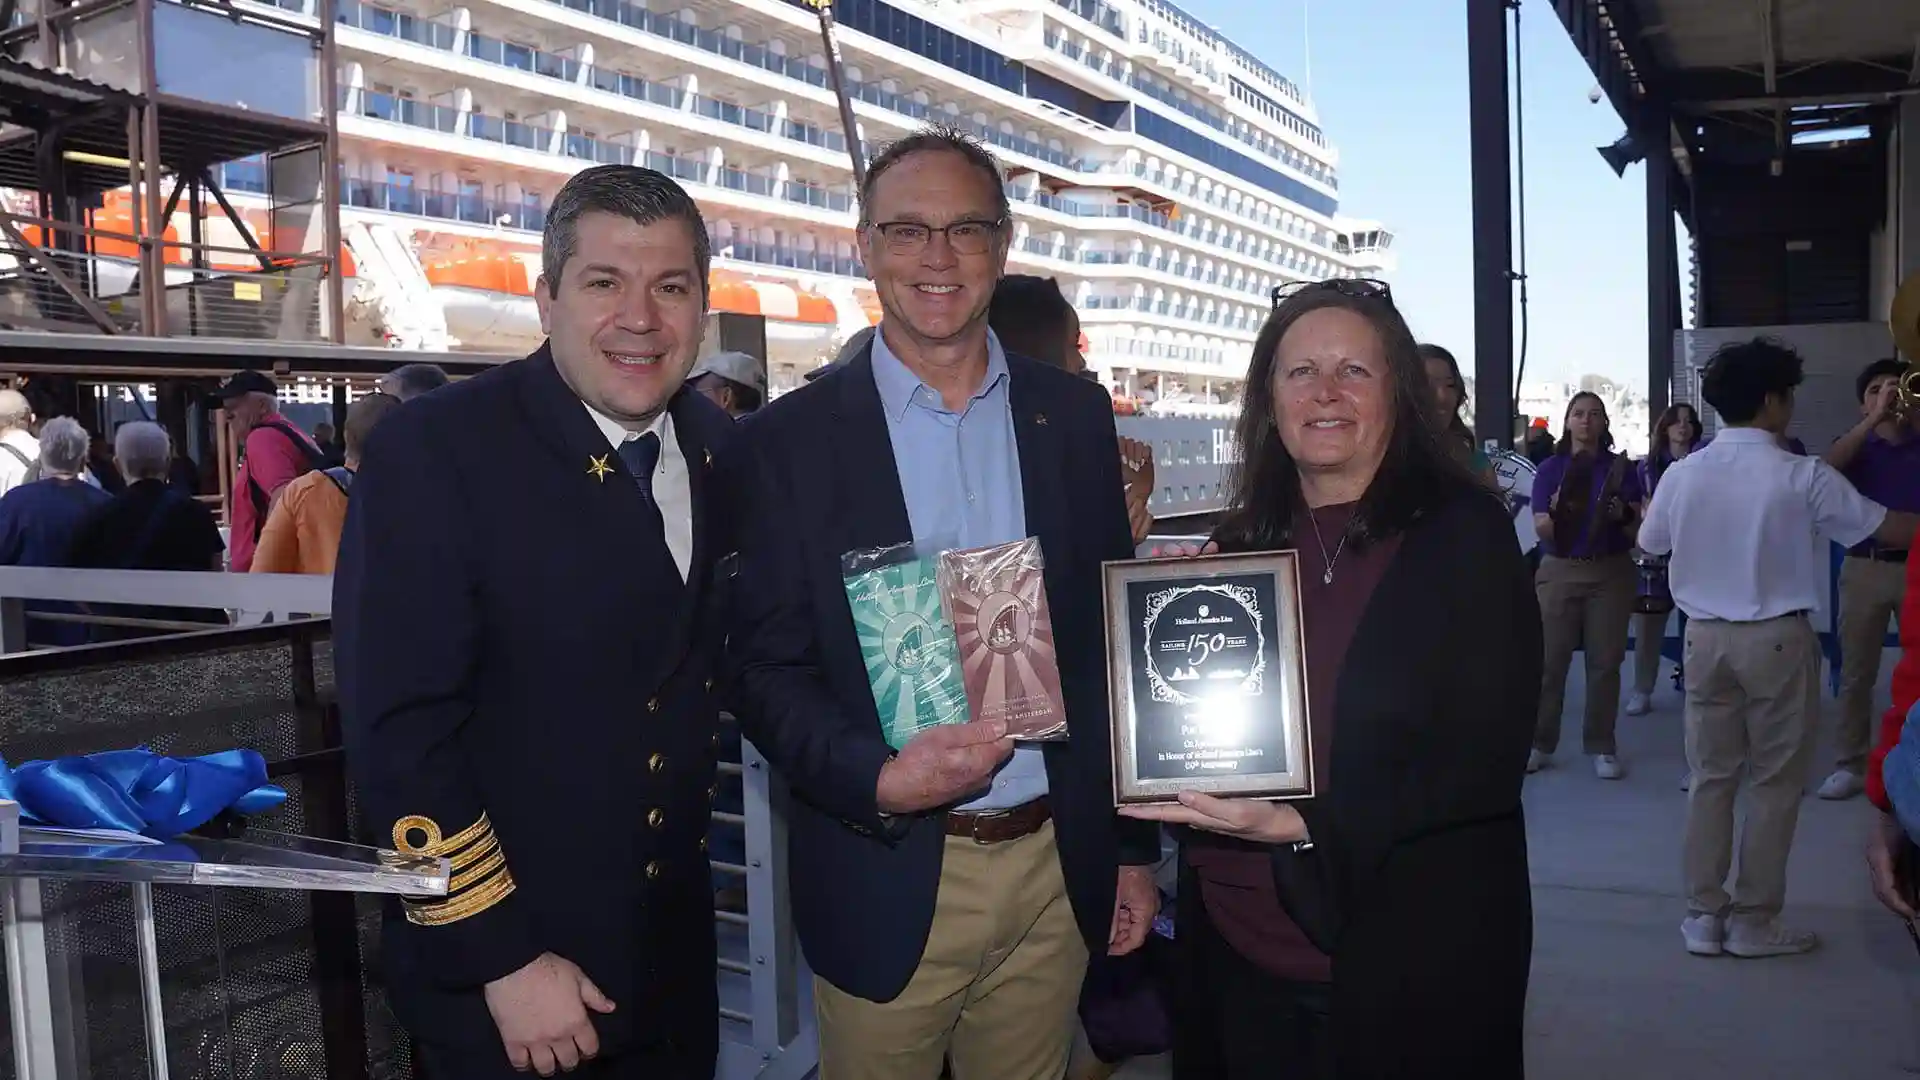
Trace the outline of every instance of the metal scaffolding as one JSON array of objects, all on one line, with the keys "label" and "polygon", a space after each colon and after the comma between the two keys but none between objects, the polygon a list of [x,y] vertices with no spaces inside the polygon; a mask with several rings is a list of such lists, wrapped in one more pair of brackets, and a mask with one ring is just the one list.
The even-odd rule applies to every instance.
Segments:
[{"label": "metal scaffolding", "polygon": [[[0,185],[10,197],[0,196],[0,327],[96,334],[341,342],[343,329],[342,244],[337,183],[336,71],[332,0],[320,0],[317,18],[240,8],[214,0],[0,0],[0,89]],[[239,210],[223,188],[230,164],[255,171],[248,188],[266,202],[257,212]]]}]

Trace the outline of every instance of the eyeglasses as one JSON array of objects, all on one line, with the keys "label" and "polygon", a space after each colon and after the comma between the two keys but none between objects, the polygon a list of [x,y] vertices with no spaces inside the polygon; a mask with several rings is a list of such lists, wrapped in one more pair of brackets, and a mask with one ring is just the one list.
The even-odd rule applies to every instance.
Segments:
[{"label": "eyeglasses", "polygon": [[1273,287],[1271,297],[1273,306],[1278,308],[1285,300],[1298,295],[1318,291],[1328,291],[1354,298],[1382,300],[1391,306],[1393,301],[1390,287],[1384,281],[1368,278],[1331,278],[1319,281],[1288,283]]},{"label": "eyeglasses", "polygon": [[977,255],[988,251],[1004,224],[1004,219],[988,220],[971,219],[959,221],[937,227],[919,222],[885,222],[872,225],[894,254],[911,255],[923,251],[935,234],[941,234],[955,253],[965,255]]}]

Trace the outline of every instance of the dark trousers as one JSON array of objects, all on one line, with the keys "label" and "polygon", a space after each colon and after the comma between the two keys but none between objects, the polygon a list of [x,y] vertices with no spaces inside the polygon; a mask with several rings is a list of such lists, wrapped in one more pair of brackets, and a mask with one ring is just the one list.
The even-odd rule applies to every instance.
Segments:
[{"label": "dark trousers", "polygon": [[[712,1080],[717,1064],[717,1042],[708,1039],[704,1030],[695,1030],[680,1044],[642,1050],[585,1063],[572,1072],[563,1074],[571,1080]],[[475,1044],[455,1049],[415,1043],[417,1080],[524,1080],[538,1074],[516,1072],[511,1066],[495,1032],[476,1032]]]},{"label": "dark trousers", "polygon": [[1198,885],[1189,872],[1181,875],[1175,942],[1172,1074],[1174,1080],[1331,1080],[1335,1074],[1329,1010],[1332,987],[1326,983],[1285,981],[1252,963],[1219,935],[1206,913]]}]

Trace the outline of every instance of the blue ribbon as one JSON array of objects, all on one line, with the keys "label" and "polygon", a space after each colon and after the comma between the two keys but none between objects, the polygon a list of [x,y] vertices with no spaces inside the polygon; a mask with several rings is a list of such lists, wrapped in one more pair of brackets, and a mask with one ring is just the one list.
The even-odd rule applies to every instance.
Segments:
[{"label": "blue ribbon", "polygon": [[25,823],[72,829],[116,829],[164,841],[199,827],[226,810],[247,817],[280,805],[288,796],[282,788],[267,783],[265,758],[253,750],[236,749],[185,759],[169,758],[142,747],[25,763],[11,768],[0,758],[0,798],[19,802]]}]

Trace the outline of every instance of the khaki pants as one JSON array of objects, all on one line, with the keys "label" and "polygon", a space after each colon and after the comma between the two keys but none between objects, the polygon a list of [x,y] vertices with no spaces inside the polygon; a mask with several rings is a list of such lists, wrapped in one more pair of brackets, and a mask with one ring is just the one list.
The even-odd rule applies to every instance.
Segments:
[{"label": "khaki pants", "polygon": [[1624,554],[1587,561],[1544,556],[1536,576],[1536,589],[1542,613],[1544,640],[1543,680],[1534,745],[1540,752],[1552,754],[1558,746],[1568,671],[1576,649],[1584,649],[1586,688],[1583,716],[1583,752],[1590,754],[1615,754],[1615,729],[1628,631],[1639,575],[1630,557]]},{"label": "khaki pants", "polygon": [[1889,620],[1896,619],[1904,593],[1906,564],[1850,556],[1843,559],[1839,580],[1838,632],[1841,651],[1840,699],[1836,740],[1836,766],[1863,775],[1872,740],[1874,699]]},{"label": "khaki pants", "polygon": [[849,995],[815,978],[821,1080],[937,1080],[948,1061],[953,1080],[1062,1080],[1068,1065],[1088,955],[1066,895],[1052,823],[1026,838],[990,845],[948,836],[933,922],[920,965],[900,996],[881,1004]]},{"label": "khaki pants", "polygon": [[1635,629],[1634,664],[1634,691],[1643,694],[1653,694],[1662,659],[1662,649],[1668,626],[1678,616],[1683,642],[1686,622],[1685,615],[1677,610],[1663,614],[1635,614],[1632,621]]},{"label": "khaki pants", "polygon": [[[1811,751],[1813,717],[1817,714],[1820,652],[1816,636],[1804,615],[1751,623],[1690,620],[1686,635],[1685,743],[1692,776],[1683,844],[1683,877],[1691,914],[1728,914],[1759,923],[1778,914],[1785,900],[1787,860],[1796,829]],[[1739,873],[1730,898],[1725,885],[1732,861],[1735,802],[1744,769],[1747,779],[1746,814],[1740,838]]]}]

